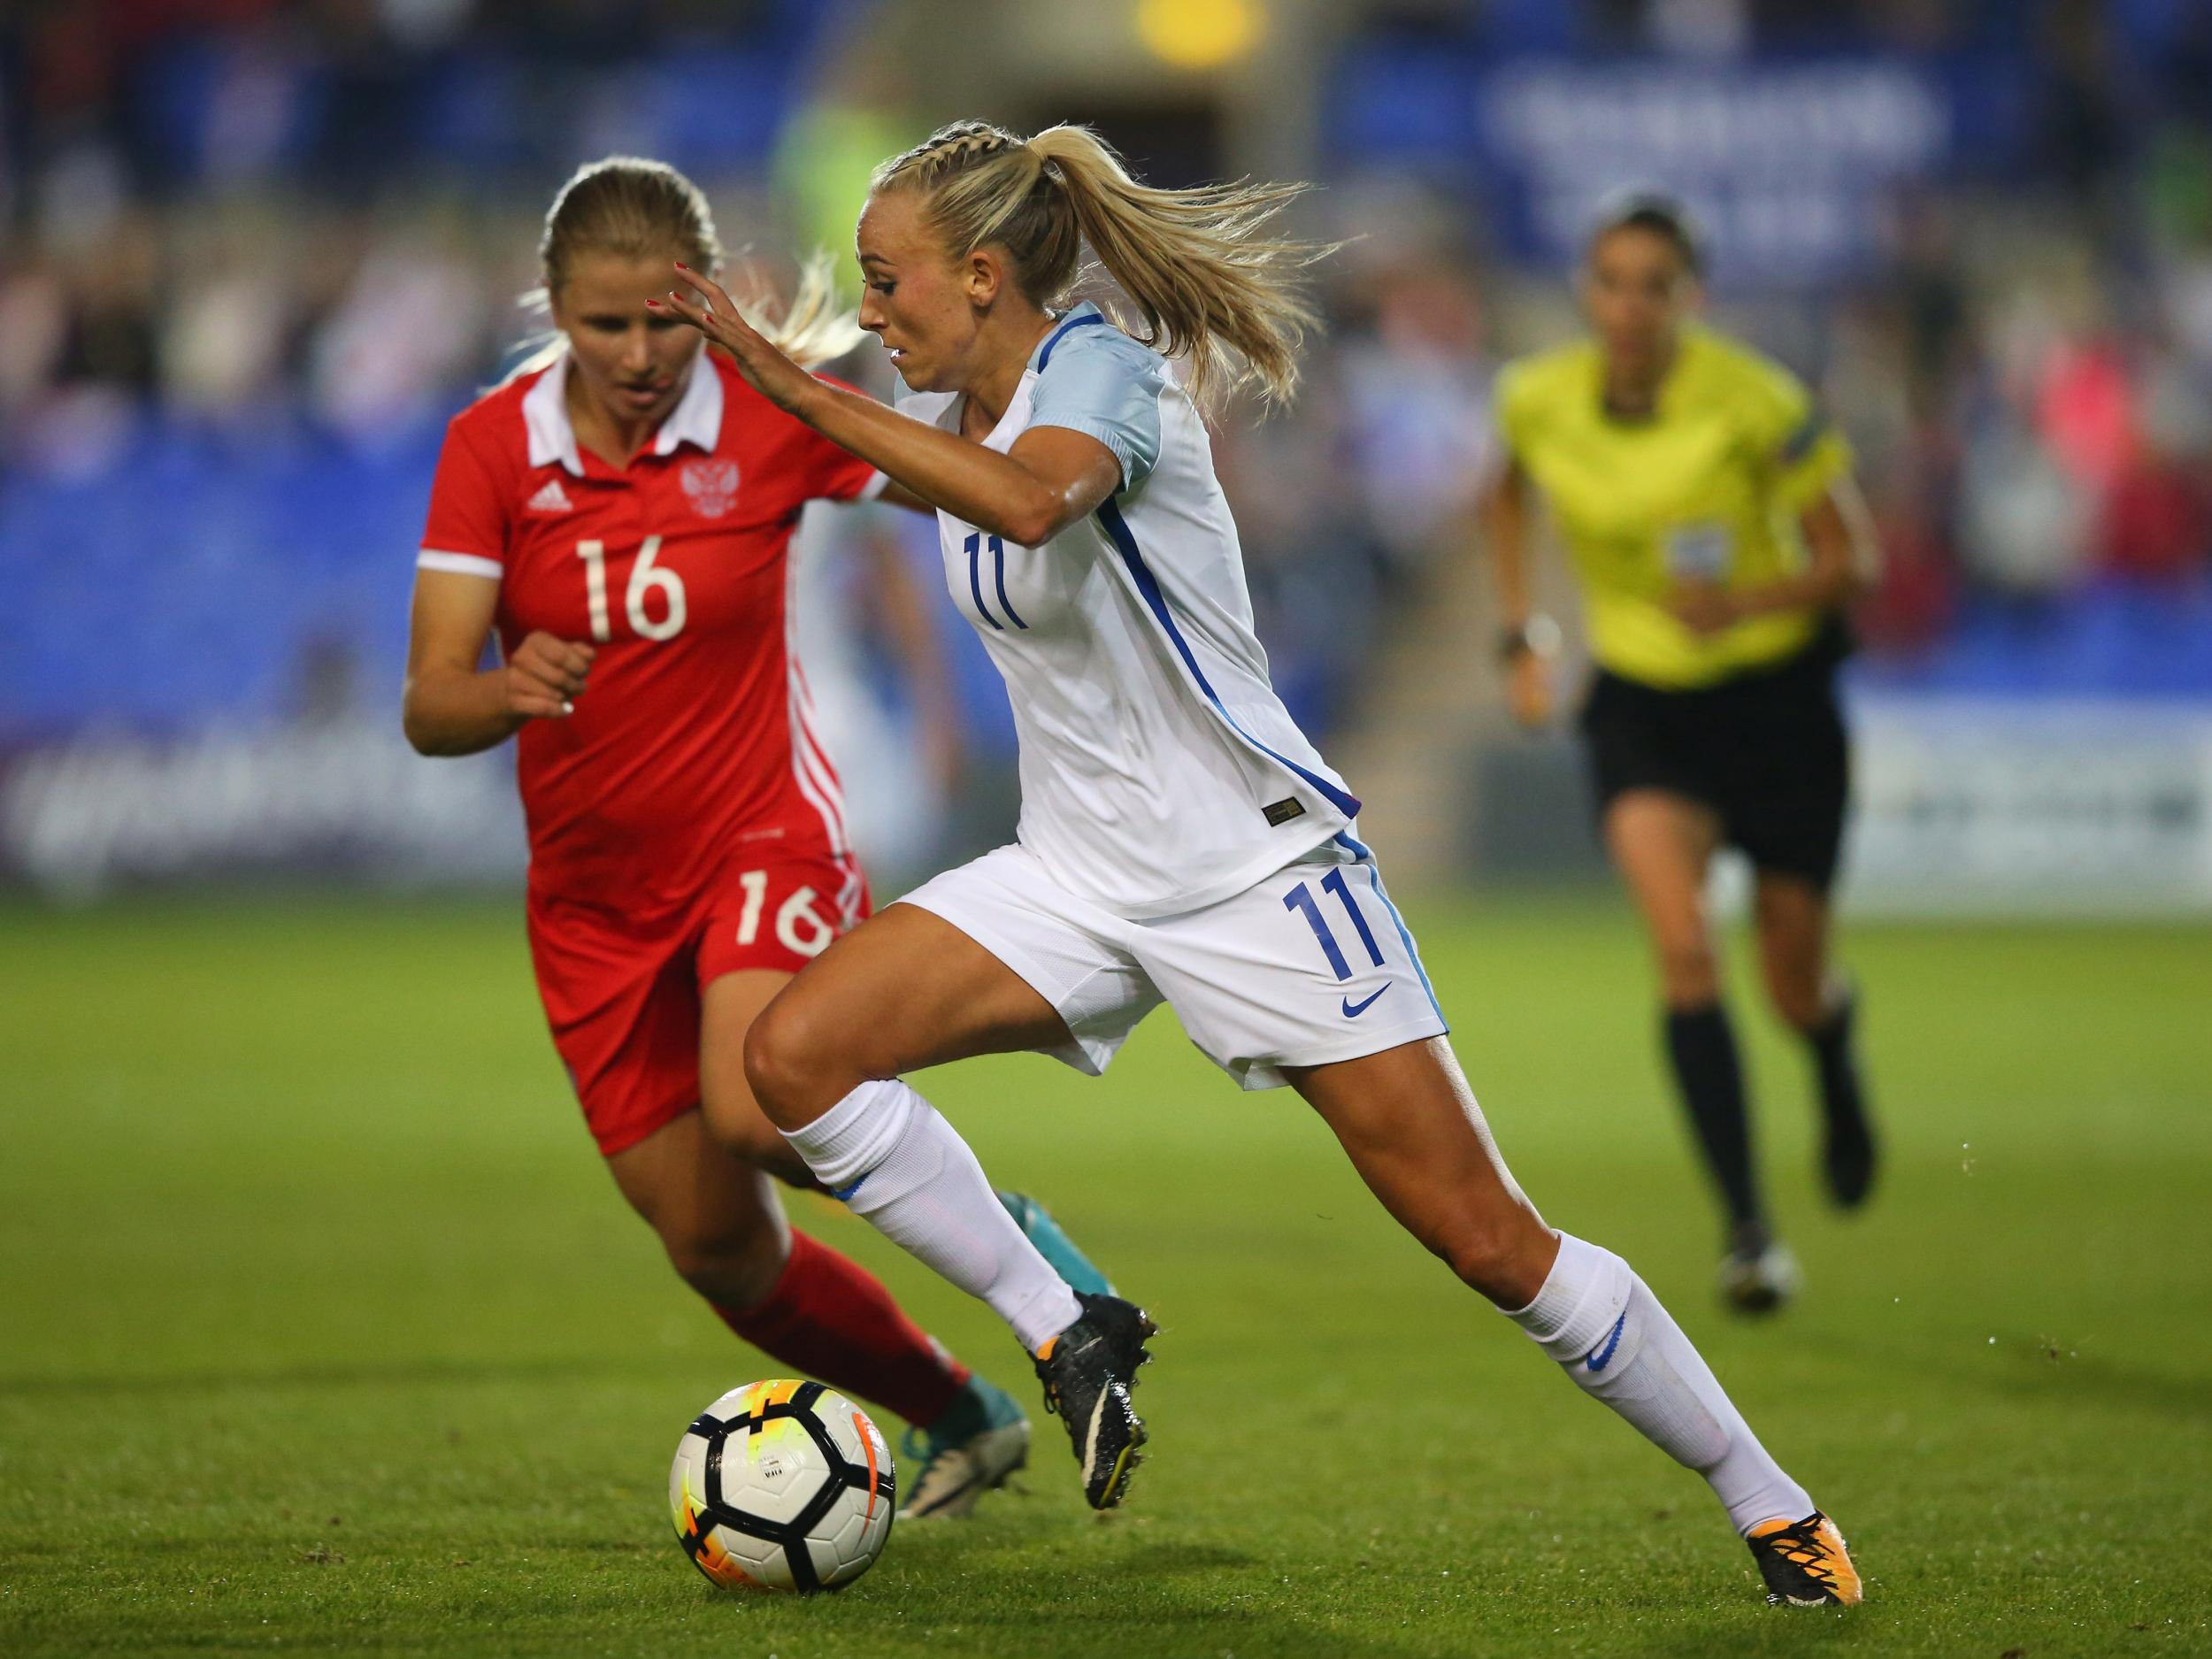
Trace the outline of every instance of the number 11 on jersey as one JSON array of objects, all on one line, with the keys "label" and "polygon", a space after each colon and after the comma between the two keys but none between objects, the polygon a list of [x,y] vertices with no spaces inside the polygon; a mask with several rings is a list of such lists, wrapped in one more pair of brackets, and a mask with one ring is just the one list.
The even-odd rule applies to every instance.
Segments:
[{"label": "number 11 on jersey", "polygon": [[[1350,979],[1352,970],[1307,883],[1301,881],[1284,896],[1285,908],[1302,911],[1339,981]],[[1331,869],[1319,884],[1340,899],[1374,966],[1383,966],[1384,957],[1366,920],[1356,903],[1340,869]]]},{"label": "number 11 on jersey", "polygon": [[1006,625],[987,605],[982,580],[981,558],[987,545],[993,560],[994,579],[1000,609],[1017,629],[1026,630],[1028,626],[1014,611],[1006,593],[1004,543],[1000,536],[992,534],[987,540],[978,533],[966,536],[964,546],[969,560],[972,594],[979,616],[995,629],[1003,632]]}]

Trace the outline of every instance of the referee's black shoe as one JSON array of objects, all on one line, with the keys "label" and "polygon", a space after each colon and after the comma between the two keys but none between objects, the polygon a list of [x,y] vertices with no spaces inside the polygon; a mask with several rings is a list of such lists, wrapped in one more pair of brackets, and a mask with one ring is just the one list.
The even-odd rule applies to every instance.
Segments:
[{"label": "referee's black shoe", "polygon": [[1138,1369],[1151,1358],[1143,1343],[1157,1328],[1142,1310],[1121,1298],[1078,1291],[1076,1294],[1082,1311],[1079,1319],[1048,1340],[1033,1362],[1044,1388],[1047,1408],[1063,1417],[1081,1471],[1087,1500],[1094,1509],[1111,1509],[1123,1500],[1148,1435],[1143,1422],[1133,1410],[1131,1396]]}]

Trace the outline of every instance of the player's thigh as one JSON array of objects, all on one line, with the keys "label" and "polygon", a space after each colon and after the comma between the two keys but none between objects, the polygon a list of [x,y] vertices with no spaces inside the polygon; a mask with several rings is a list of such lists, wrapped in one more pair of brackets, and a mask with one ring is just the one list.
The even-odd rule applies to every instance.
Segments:
[{"label": "player's thigh", "polygon": [[789,1252],[788,1224],[770,1179],[763,1171],[721,1148],[696,1110],[683,1114],[607,1160],[609,1170],[623,1196],[659,1236],[675,1269],[704,1294],[726,1306],[749,1306],[767,1294]]},{"label": "player's thigh", "polygon": [[1717,813],[1689,796],[1665,790],[1637,787],[1618,795],[1606,807],[1601,825],[1607,849],[1653,936],[1663,966],[1694,972],[1701,963],[1709,969],[1710,948],[1703,904],[1703,883],[1723,830]]},{"label": "player's thigh", "polygon": [[1831,930],[1831,910],[1826,892],[1804,876],[1763,870],[1757,874],[1754,904],[1755,924],[1763,974],[1771,1001],[1785,1019],[1801,1029],[1809,1029],[1822,1018]]},{"label": "player's thigh", "polygon": [[774,1120],[787,1129],[810,1122],[856,1084],[976,1055],[1061,1047],[1068,1041],[1068,1028],[1050,1002],[985,947],[944,918],[909,903],[894,903],[829,947],[775,997],[753,1025],[745,1064],[757,1097]]},{"label": "player's thigh", "polygon": [[1286,1077],[1329,1125],[1367,1186],[1396,1219],[1469,1283],[1507,1308],[1517,1308],[1534,1299],[1555,1253],[1550,1233],[1506,1166],[1447,1039],[1438,1036],[1347,1061],[1307,1068],[1286,1067]]}]

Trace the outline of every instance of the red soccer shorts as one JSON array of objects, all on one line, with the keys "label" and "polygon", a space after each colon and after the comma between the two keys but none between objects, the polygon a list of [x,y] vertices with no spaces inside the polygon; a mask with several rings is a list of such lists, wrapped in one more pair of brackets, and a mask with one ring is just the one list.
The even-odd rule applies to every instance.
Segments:
[{"label": "red soccer shorts", "polygon": [[721,975],[749,968],[793,974],[871,911],[867,888],[855,860],[817,850],[787,849],[733,859],[719,880],[687,907],[642,921],[616,908],[532,892],[527,907],[528,933],[539,989],[553,1037],[603,1156],[611,1157],[697,1106],[703,988]]}]

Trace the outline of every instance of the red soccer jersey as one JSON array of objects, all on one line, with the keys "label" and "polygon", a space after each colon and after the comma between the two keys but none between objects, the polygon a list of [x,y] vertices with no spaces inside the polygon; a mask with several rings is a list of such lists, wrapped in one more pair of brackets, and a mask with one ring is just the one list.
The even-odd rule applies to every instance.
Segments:
[{"label": "red soccer jersey", "polygon": [[567,357],[490,392],[451,420],[434,482],[420,566],[498,579],[497,632],[507,653],[535,629],[595,647],[589,687],[567,718],[530,720],[518,732],[518,779],[530,834],[532,886],[540,891],[646,915],[694,897],[739,849],[768,841],[848,854],[840,782],[811,727],[809,697],[789,641],[790,536],[807,501],[861,499],[879,487],[879,473],[752,391],[720,354],[706,350],[657,438],[623,471],[580,450],[565,405]]}]

